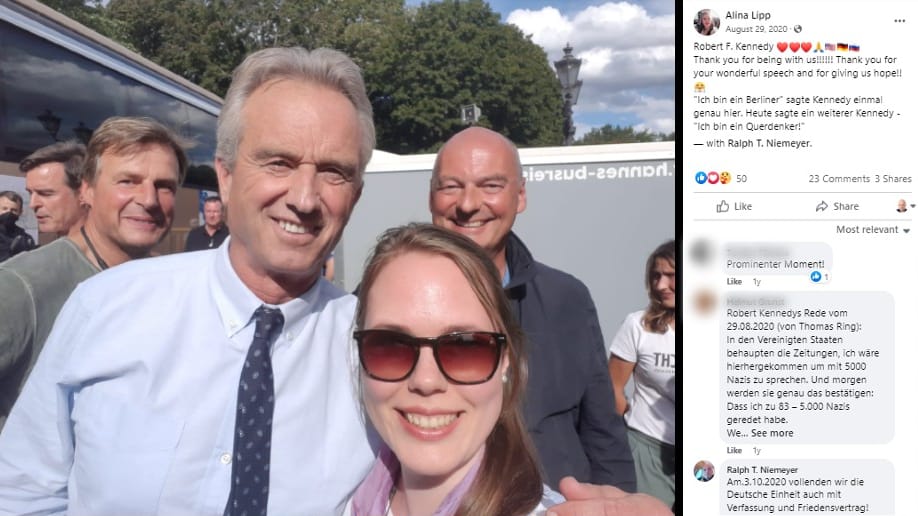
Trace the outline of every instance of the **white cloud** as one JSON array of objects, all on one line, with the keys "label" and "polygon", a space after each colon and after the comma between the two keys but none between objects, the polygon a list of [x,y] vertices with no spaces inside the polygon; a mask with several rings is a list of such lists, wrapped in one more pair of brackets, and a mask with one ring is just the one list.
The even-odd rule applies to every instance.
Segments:
[{"label": "white cloud", "polygon": [[674,100],[649,97],[642,97],[629,105],[621,106],[617,109],[634,112],[643,122],[635,125],[635,129],[639,131],[647,129],[652,132],[656,132],[669,133],[675,131],[675,122],[674,115],[675,107]]},{"label": "white cloud", "polygon": [[562,58],[564,46],[569,42],[574,48],[574,55],[583,60],[580,77],[584,81],[576,112],[594,114],[605,112],[611,115],[628,113],[642,120],[636,128],[670,132],[674,129],[675,62],[675,15],[671,13],[656,15],[650,14],[643,6],[627,2],[608,2],[600,5],[589,6],[578,12],[565,14],[554,7],[545,7],[539,10],[517,9],[508,14],[507,22],[517,25],[526,34],[531,34],[533,41],[544,48],[551,62]]},{"label": "white cloud", "polygon": [[[512,11],[507,18],[507,23],[517,25],[526,34],[532,34],[549,35],[556,31],[560,33],[570,33],[574,25],[569,21],[554,7],[546,7],[539,10],[517,9]],[[544,47],[543,40],[547,39],[543,37],[535,41]]]}]

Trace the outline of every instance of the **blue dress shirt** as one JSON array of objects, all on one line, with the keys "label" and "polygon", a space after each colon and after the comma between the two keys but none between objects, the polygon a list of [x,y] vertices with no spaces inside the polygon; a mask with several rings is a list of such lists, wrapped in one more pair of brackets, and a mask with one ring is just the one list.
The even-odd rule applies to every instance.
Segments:
[{"label": "blue dress shirt", "polygon": [[[229,494],[237,385],[244,358],[254,333],[253,311],[263,303],[245,287],[228,262],[229,239],[217,250],[134,261],[102,272],[80,285],[62,309],[43,351],[0,437],[0,514],[140,515],[222,515]],[[353,357],[349,339],[356,300],[321,278],[309,292],[280,306],[286,322],[272,352],[276,394],[268,514],[339,515],[348,496],[366,474],[374,458],[379,437],[365,427],[351,376]]]}]

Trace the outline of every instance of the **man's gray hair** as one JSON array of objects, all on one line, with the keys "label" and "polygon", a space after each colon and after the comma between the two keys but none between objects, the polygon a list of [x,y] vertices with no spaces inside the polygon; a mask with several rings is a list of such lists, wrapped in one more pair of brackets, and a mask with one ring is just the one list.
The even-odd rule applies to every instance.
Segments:
[{"label": "man's gray hair", "polygon": [[254,91],[268,82],[278,80],[298,80],[328,87],[345,95],[356,109],[363,136],[360,149],[360,173],[362,174],[371,157],[376,141],[372,109],[359,67],[344,53],[332,49],[322,48],[310,51],[300,47],[264,49],[251,54],[236,68],[218,120],[216,158],[222,161],[230,171],[234,170],[237,150],[242,134],[242,111],[244,104]]}]

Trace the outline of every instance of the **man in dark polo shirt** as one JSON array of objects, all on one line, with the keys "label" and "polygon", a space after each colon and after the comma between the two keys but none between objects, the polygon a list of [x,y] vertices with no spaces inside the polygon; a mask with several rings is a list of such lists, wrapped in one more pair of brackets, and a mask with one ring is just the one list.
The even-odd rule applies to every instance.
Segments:
[{"label": "man in dark polo shirt", "polygon": [[185,248],[185,252],[204,250],[219,247],[228,235],[229,233],[224,221],[222,200],[217,196],[211,196],[205,199],[204,206],[204,213],[205,221],[204,225],[191,230],[187,237]]}]

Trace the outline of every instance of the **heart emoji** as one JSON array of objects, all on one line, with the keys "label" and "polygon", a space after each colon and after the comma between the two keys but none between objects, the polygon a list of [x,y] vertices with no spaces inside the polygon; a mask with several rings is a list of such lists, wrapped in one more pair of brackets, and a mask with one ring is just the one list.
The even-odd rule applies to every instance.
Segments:
[{"label": "heart emoji", "polygon": [[812,46],[811,42],[805,42],[801,43],[801,48],[804,52],[808,52],[811,50]]},{"label": "heart emoji", "polygon": [[792,52],[796,52],[798,51],[800,47],[800,43],[798,42],[791,42],[790,44],[789,42],[789,47]]},{"label": "heart emoji", "polygon": [[777,48],[780,52],[784,52],[788,47],[788,46],[787,42],[778,42],[777,44]]},{"label": "heart emoji", "polygon": [[719,181],[719,176],[718,172],[714,171],[712,171],[708,173],[708,183],[711,184],[717,184]]}]

